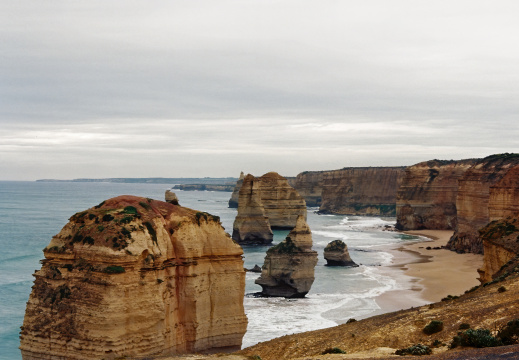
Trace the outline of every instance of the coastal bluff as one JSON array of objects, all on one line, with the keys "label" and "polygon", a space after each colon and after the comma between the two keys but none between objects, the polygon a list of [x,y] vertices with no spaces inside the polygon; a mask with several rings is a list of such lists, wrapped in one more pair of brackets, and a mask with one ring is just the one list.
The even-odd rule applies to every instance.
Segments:
[{"label": "coastal bluff", "polygon": [[222,349],[239,349],[247,326],[243,305],[245,282],[241,247],[234,243],[222,227],[218,217],[165,202],[132,196],[120,196],[105,201],[91,209],[75,214],[44,250],[41,269],[36,272],[21,331],[20,349],[24,360],[51,359],[109,359],[186,353]]},{"label": "coastal bluff", "polygon": [[359,215],[392,216],[396,215],[396,194],[404,175],[405,167],[350,167],[338,170],[324,171],[309,171],[298,174],[296,178],[294,188],[306,199],[308,206],[319,206],[319,212],[326,214]]}]

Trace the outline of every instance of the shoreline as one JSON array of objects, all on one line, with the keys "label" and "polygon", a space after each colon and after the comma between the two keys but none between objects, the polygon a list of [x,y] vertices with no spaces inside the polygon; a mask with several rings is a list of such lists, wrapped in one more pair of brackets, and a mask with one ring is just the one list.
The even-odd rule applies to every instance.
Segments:
[{"label": "shoreline", "polygon": [[[392,264],[387,267],[386,275],[391,277],[395,271],[401,271],[410,278],[408,286],[404,289],[391,290],[376,297],[375,300],[380,309],[368,317],[390,312],[416,307],[439,301],[449,295],[460,295],[474,286],[479,285],[477,269],[483,266],[483,255],[469,254],[460,254],[440,247],[447,245],[446,244],[454,232],[449,230],[418,230],[401,232],[408,235],[423,237],[423,241],[414,241],[389,250],[393,257]],[[428,251],[427,247],[432,247]]]}]

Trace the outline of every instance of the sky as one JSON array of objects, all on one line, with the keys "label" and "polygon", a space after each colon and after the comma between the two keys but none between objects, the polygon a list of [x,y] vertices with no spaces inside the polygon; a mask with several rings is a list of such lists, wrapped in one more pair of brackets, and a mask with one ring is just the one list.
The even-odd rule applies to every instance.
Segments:
[{"label": "sky", "polygon": [[18,180],[123,177],[237,177],[241,171],[258,175],[274,170],[288,177],[303,171],[336,169],[353,166],[402,166],[432,159],[458,159],[480,157],[502,152],[519,152],[519,20],[519,2],[515,0],[480,1],[366,0],[234,0],[186,1],[128,0],[56,0],[50,1],[0,0],[0,180]]}]

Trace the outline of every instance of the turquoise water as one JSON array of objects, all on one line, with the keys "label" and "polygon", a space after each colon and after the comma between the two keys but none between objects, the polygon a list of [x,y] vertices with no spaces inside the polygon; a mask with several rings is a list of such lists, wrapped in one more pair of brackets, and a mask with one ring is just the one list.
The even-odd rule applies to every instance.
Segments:
[{"label": "turquoise water", "polygon": [[[399,234],[381,231],[383,226],[394,223],[394,219],[383,219],[372,217],[352,217],[328,215],[317,215],[309,208],[308,221],[313,233],[314,248],[319,254],[319,261],[315,273],[316,280],[306,299],[291,300],[274,298],[264,299],[246,295],[244,304],[249,321],[248,331],[244,338],[244,347],[282,335],[332,326],[346,321],[352,317],[358,318],[366,316],[379,309],[374,300],[375,296],[383,292],[409,286],[409,278],[395,273],[391,277],[381,269],[391,262],[391,254],[384,249],[404,241]],[[31,289],[34,271],[40,267],[39,261],[43,258],[42,250],[67,222],[71,215],[96,205],[104,200],[118,195],[129,194],[163,200],[165,190],[174,185],[154,184],[77,183],[61,182],[0,182],[0,298],[0,360],[20,360],[19,329],[22,324],[25,308]],[[226,206],[231,193],[221,192],[190,192],[176,191],[181,205],[220,216],[223,225],[227,232],[232,232],[232,224],[236,215],[236,209],[230,209]],[[357,268],[332,268],[324,266],[323,250],[327,243],[335,239],[342,239],[347,243],[353,260],[362,265]],[[255,264],[262,265],[267,247],[246,247],[244,260],[246,268],[252,268]],[[247,273],[246,294],[252,294],[262,289],[253,283],[259,274]],[[275,231],[274,243],[281,241],[288,231]]]}]

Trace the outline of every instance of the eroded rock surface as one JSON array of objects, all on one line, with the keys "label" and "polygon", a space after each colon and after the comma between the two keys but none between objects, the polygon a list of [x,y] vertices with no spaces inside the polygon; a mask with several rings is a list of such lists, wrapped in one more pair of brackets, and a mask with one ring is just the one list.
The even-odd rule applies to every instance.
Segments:
[{"label": "eroded rock surface", "polygon": [[165,195],[165,201],[174,205],[179,205],[179,200],[176,194],[170,190],[166,190]]},{"label": "eroded rock surface", "polygon": [[241,257],[244,252],[224,231],[217,217],[164,202],[132,196],[119,196],[71,217],[69,222],[52,240],[45,250],[41,270],[36,271],[34,285],[27,306],[21,334],[21,347],[23,360],[46,359],[95,359],[185,353],[217,348],[239,348],[247,326],[243,305],[245,274]]},{"label": "eroded rock surface", "polygon": [[243,179],[243,183],[240,189],[238,212],[233,225],[233,231],[232,238],[240,244],[270,244],[273,239],[273,235],[268,217],[267,216],[262,202],[260,188],[260,181],[253,176],[249,174]]},{"label": "eroded rock surface", "polygon": [[312,239],[310,229],[303,216],[299,216],[295,227],[289,234],[286,239],[279,244],[269,249],[266,255],[261,275],[255,282],[263,287],[261,295],[291,298],[300,298],[305,296],[309,291],[314,280],[314,270],[317,263],[317,252],[312,250]]},{"label": "eroded rock surface", "polygon": [[458,191],[458,181],[470,167],[476,163],[475,159],[452,161],[433,160],[419,163],[406,168],[404,177],[401,185],[397,193],[396,208],[397,223],[395,227],[399,230],[419,230],[423,229],[450,230],[455,229],[457,222],[456,199]]},{"label": "eroded rock surface", "polygon": [[243,172],[241,172],[238,180],[234,188],[230,199],[228,205],[229,208],[238,208],[239,202],[239,192],[243,184],[243,181],[245,176]]},{"label": "eroded rock surface", "polygon": [[358,266],[351,258],[346,244],[341,240],[334,240],[327,245],[324,250],[324,257],[327,261],[327,266],[337,266],[356,267]]}]

